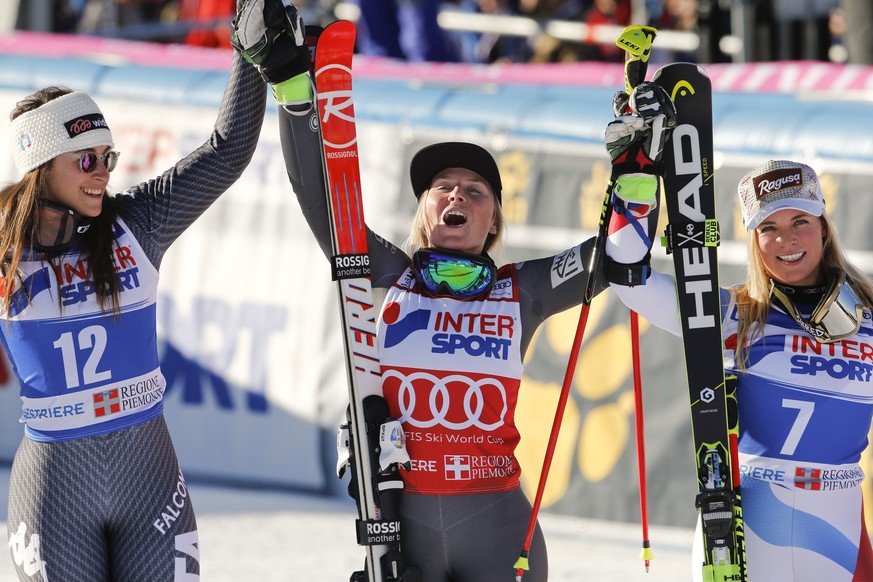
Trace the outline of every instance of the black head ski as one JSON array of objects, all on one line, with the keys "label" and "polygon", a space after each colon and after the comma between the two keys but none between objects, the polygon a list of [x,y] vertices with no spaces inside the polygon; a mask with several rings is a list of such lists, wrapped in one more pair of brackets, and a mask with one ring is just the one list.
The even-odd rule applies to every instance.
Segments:
[{"label": "black head ski", "polygon": [[669,222],[665,238],[668,253],[673,254],[691,409],[694,450],[698,482],[697,504],[702,525],[705,556],[703,567],[703,582],[746,582],[744,538],[736,447],[737,428],[735,415],[728,415],[728,399],[723,364],[723,351],[717,256],[719,233],[715,210],[713,171],[712,93],[710,79],[701,67],[687,62],[664,66],[653,78],[673,99],[677,112],[677,123],[664,154],[664,189]]}]

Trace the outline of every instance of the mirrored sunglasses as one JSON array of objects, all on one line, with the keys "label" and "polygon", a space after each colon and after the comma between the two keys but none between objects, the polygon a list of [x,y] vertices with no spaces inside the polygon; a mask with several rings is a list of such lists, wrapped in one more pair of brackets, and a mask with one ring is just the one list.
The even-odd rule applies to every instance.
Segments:
[{"label": "mirrored sunglasses", "polygon": [[116,167],[120,153],[116,151],[109,151],[104,154],[100,155],[93,152],[71,152],[65,155],[77,156],[80,170],[84,173],[89,174],[94,172],[97,168],[98,162],[103,162],[108,172],[112,172]]},{"label": "mirrored sunglasses", "polygon": [[830,343],[853,336],[860,328],[863,312],[864,304],[846,280],[845,274],[841,274],[839,278],[832,284],[828,292],[824,295],[808,320],[802,316],[789,298],[779,288],[774,285],[771,290],[773,296],[781,307],[798,322],[800,326],[822,343]]},{"label": "mirrored sunglasses", "polygon": [[828,335],[833,341],[854,335],[859,329],[862,318],[863,303],[849,284],[845,282],[845,275],[843,275],[838,283],[823,299],[821,303],[812,313],[811,322],[823,328]]},{"label": "mirrored sunglasses", "polygon": [[465,299],[478,297],[491,290],[496,277],[496,269],[493,262],[486,256],[472,255],[450,251],[425,248],[416,252],[413,258],[413,267],[416,278],[429,293],[436,296],[446,296]]}]

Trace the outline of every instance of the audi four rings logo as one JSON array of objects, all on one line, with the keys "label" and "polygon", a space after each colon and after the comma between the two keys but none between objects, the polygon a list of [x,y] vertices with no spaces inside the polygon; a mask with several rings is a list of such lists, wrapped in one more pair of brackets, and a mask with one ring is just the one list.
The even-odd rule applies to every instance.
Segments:
[{"label": "audi four rings logo", "polygon": [[[420,372],[404,375],[395,370],[385,370],[382,379],[395,378],[399,380],[397,401],[400,413],[399,421],[408,423],[412,426],[424,429],[439,425],[452,430],[462,430],[475,427],[484,431],[493,431],[504,425],[504,418],[508,411],[507,390],[494,378],[484,378],[477,381],[459,374],[452,374],[441,378],[427,372]],[[426,405],[417,406],[419,393],[423,396],[425,391],[420,388],[417,392],[413,383],[424,381],[430,385]],[[502,404],[499,415],[493,414],[490,408],[485,408],[486,394],[490,401],[499,394]],[[466,385],[462,398],[458,391],[449,391],[449,384]],[[486,418],[490,414],[497,418]]]}]

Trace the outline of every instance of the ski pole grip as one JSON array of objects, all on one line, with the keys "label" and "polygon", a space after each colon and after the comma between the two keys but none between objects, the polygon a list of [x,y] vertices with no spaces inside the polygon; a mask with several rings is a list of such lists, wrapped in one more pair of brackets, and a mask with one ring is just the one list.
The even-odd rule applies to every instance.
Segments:
[{"label": "ski pole grip", "polygon": [[648,63],[657,30],[653,27],[641,25],[632,25],[625,28],[615,43],[625,51],[625,91],[630,95],[635,87],[645,80]]}]

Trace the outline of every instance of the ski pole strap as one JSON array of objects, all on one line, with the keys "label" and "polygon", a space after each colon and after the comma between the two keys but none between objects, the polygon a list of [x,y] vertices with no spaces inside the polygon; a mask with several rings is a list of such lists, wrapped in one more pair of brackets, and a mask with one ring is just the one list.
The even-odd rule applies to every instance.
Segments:
[{"label": "ski pole strap", "polygon": [[715,247],[720,245],[720,233],[717,219],[707,219],[701,222],[688,222],[668,224],[665,230],[665,234],[661,239],[662,246],[666,248],[666,253],[670,254],[677,249]]},{"label": "ski pole strap", "polygon": [[605,256],[605,271],[606,279],[611,283],[624,286],[633,287],[639,285],[644,285],[651,273],[651,269],[650,265],[651,253],[649,252],[641,261],[631,264],[618,263],[607,254]]},{"label": "ski pole strap", "polygon": [[[611,203],[615,214],[623,216],[629,226],[633,228],[641,240],[645,241],[648,247],[651,247],[651,242],[649,238],[649,234],[639,221],[638,216],[642,217],[648,215],[653,208],[652,203],[641,203],[628,200],[616,195],[617,189],[622,183],[622,178],[631,178],[631,176],[620,176],[615,183],[615,188],[611,197]],[[641,212],[645,214],[637,214]]]}]

